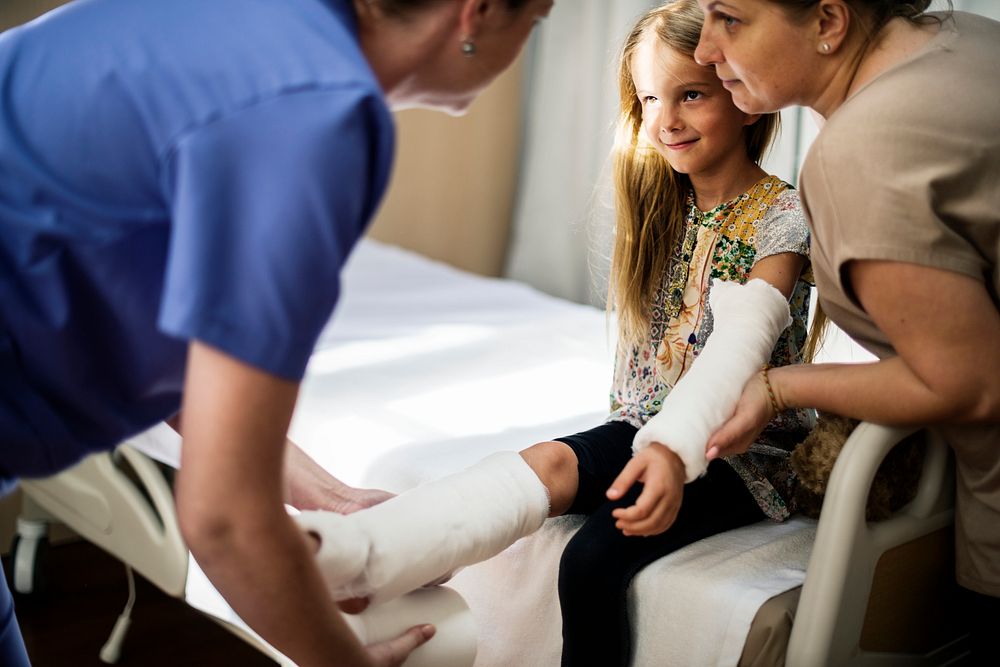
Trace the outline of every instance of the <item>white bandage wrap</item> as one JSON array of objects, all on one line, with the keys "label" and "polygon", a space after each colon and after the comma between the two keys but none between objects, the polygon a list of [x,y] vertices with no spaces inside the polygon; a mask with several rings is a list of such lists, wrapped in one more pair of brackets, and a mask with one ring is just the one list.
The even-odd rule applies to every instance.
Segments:
[{"label": "white bandage wrap", "polygon": [[322,542],[316,560],[336,600],[369,596],[374,604],[387,601],[436,580],[460,568],[492,557],[520,538],[537,530],[548,516],[549,502],[547,491],[535,473],[517,452],[502,452],[492,455],[463,471],[420,486],[373,507],[348,515],[325,512],[304,512],[295,518],[304,529],[317,535]]},{"label": "white bandage wrap", "polygon": [[654,443],[660,443],[675,452],[685,465],[686,481],[690,482],[704,474],[708,464],[705,454],[708,439],[732,414],[746,384],[769,360],[780,333],[792,323],[788,302],[778,289],[761,279],[754,279],[744,284],[716,280],[712,285],[709,300],[714,320],[713,330],[701,352],[687,372],[667,395],[660,410],[634,435],[633,452],[637,453]]},{"label": "white bandage wrap", "polygon": [[411,627],[428,623],[433,624],[436,630],[434,637],[411,653],[406,661],[406,667],[473,667],[477,653],[478,635],[476,622],[466,602],[456,591],[447,587],[436,587],[415,590],[401,597],[383,604],[370,606],[359,615],[344,614],[344,619],[363,645],[369,645],[395,638]]}]

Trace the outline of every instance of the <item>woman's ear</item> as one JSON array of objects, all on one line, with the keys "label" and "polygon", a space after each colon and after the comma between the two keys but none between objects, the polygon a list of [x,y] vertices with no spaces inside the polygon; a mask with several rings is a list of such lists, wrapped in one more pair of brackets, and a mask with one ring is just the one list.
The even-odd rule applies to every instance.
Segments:
[{"label": "woman's ear", "polygon": [[852,10],[845,0],[821,0],[814,9],[815,29],[815,45],[817,52],[827,55],[836,52],[848,37],[852,16]]},{"label": "woman's ear", "polygon": [[761,118],[762,114],[745,114],[746,118],[744,122],[744,126],[748,127],[753,125]]}]

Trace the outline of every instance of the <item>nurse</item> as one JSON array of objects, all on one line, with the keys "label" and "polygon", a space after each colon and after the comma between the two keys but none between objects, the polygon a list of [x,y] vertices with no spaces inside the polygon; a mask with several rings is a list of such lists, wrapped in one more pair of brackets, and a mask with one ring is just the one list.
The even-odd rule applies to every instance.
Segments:
[{"label": "nurse", "polygon": [[[1000,102],[995,71],[1000,60],[1000,23],[966,13],[924,14],[931,0],[698,0],[707,15],[695,59],[713,67],[739,108],[748,113],[765,113],[793,104],[811,107],[826,120],[801,170],[801,192],[813,233],[812,262],[821,304],[832,320],[881,359],[871,364],[823,364],[773,369],[768,376],[779,408],[810,407],[882,424],[931,425],[954,450],[957,466],[956,519],[956,574],[970,616],[975,664],[999,664],[995,633],[1000,624],[1000,194]],[[773,414],[764,376],[748,383],[738,413],[709,443],[710,456],[728,456],[743,450]]]},{"label": "nurse", "polygon": [[[350,511],[379,501],[384,494],[345,487],[285,441],[300,380],[314,343],[338,298],[340,269],[374,212],[388,182],[394,143],[391,109],[419,106],[459,113],[514,59],[536,22],[548,13],[553,0],[93,0],[76,2],[0,36],[0,486],[10,489],[18,477],[48,475],[171,416],[185,440],[175,496],[183,535],[205,572],[238,614],[262,637],[299,665],[396,665],[434,632],[426,625],[366,651],[351,635],[314,564],[310,546],[282,505]],[[0,593],[0,663],[28,664],[6,587]]]}]

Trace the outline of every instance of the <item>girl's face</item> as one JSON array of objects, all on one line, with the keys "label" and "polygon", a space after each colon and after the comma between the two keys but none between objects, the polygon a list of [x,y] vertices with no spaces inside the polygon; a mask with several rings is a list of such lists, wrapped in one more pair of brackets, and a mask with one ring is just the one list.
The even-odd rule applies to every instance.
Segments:
[{"label": "girl's face", "polygon": [[687,174],[694,180],[742,165],[748,160],[744,139],[744,129],[758,118],[739,111],[711,68],[698,65],[692,58],[665,45],[653,32],[649,31],[638,44],[631,60],[632,77],[642,109],[643,128],[649,140],[675,171]]},{"label": "girl's face", "polygon": [[780,6],[768,0],[697,0],[705,15],[700,41],[694,55],[698,63],[712,66],[739,108],[749,113],[768,113],[796,103],[810,106],[810,89],[814,82],[816,46],[808,39],[806,24],[793,23]]}]

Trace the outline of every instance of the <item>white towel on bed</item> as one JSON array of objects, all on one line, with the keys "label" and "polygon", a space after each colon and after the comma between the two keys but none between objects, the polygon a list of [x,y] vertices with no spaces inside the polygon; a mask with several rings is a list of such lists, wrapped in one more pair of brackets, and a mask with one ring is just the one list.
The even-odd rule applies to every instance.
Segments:
[{"label": "white towel on bed", "polygon": [[[782,524],[764,522],[705,539],[653,563],[637,576],[628,594],[635,643],[634,667],[737,665],[753,616],[767,599],[802,584],[815,533],[815,520],[794,518]],[[554,667],[559,665],[562,642],[557,584],[559,558],[566,543],[584,519],[574,516],[549,520],[541,531],[522,540],[492,559],[462,571],[449,583],[466,599],[479,626],[480,638],[476,667]]]}]

